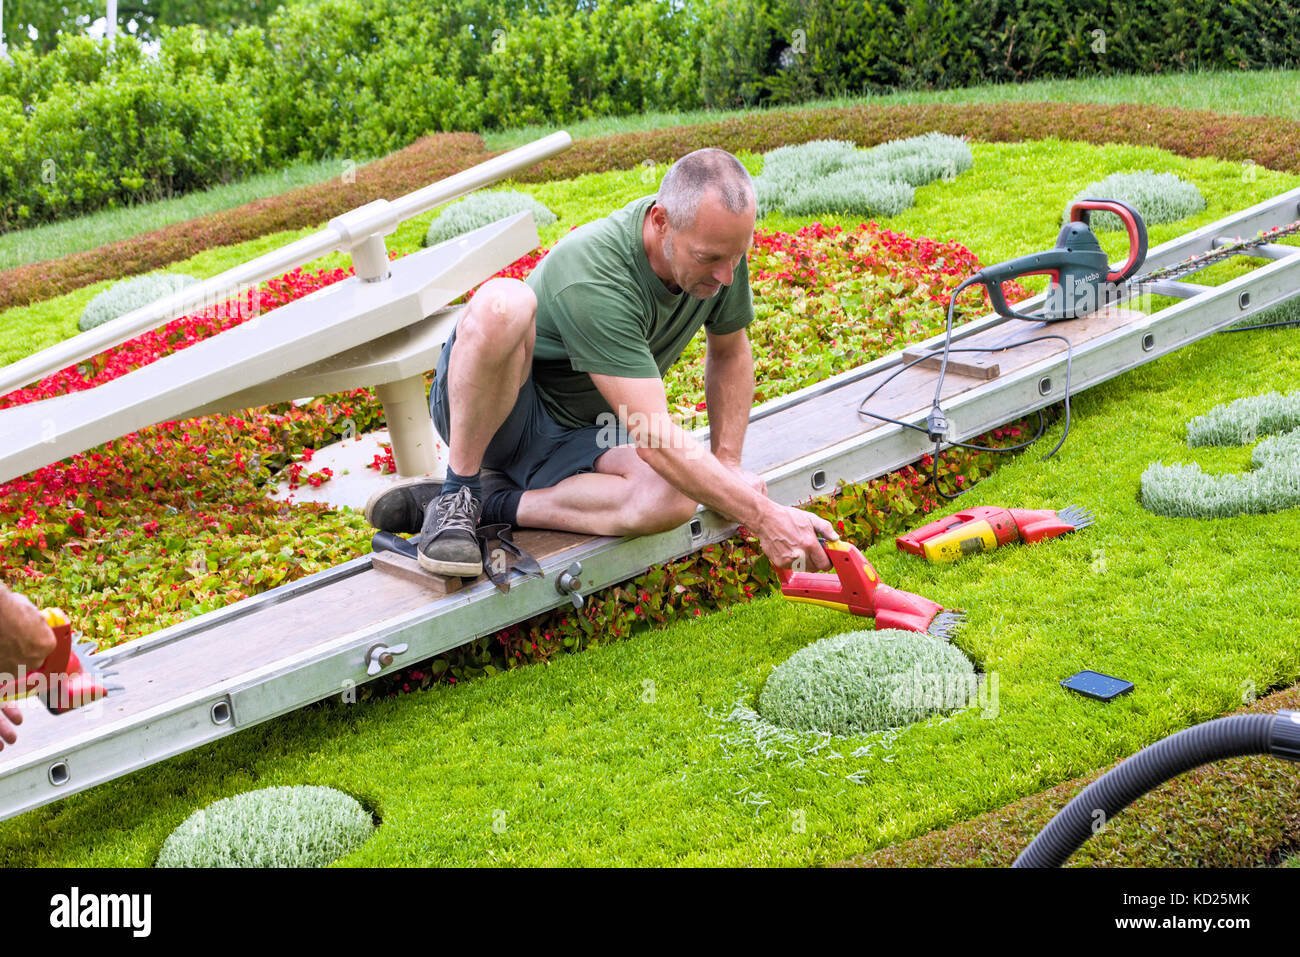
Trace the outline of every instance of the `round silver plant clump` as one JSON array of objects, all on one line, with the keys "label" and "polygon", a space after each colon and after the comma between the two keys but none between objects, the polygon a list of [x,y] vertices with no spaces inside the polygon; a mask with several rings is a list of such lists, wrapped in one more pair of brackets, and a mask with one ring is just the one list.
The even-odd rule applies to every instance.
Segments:
[{"label": "round silver plant clump", "polygon": [[425,236],[424,245],[430,247],[523,211],[530,211],[538,229],[557,222],[556,214],[529,194],[513,190],[477,191],[446,207],[432,222]]},{"label": "round silver plant clump", "polygon": [[[1173,173],[1145,170],[1133,173],[1116,173],[1091,184],[1075,196],[1066,207],[1066,213],[1073,202],[1086,198],[1099,198],[1121,200],[1135,207],[1147,225],[1179,221],[1206,209],[1204,198],[1197,186],[1180,178]],[[1123,230],[1124,226],[1119,217],[1111,212],[1092,212],[1090,222],[1095,232]]]},{"label": "round silver plant clump", "polygon": [[980,679],[971,661],[956,647],[930,635],[904,630],[863,630],[831,636],[801,649],[772,671],[759,694],[758,711],[766,720],[790,729],[845,735],[859,735],[904,726],[935,715],[952,713],[977,702]]},{"label": "round silver plant clump", "polygon": [[916,189],[940,179],[952,179],[973,167],[970,145],[962,138],[934,132],[910,138],[890,141],[868,149],[859,149],[851,141],[819,140],[777,148],[765,154],[762,174],[754,181],[760,214],[778,210],[790,216],[837,214],[889,217],[912,206]]},{"label": "round silver plant clump", "polygon": [[1204,472],[1197,462],[1166,464],[1158,461],[1149,465],[1140,478],[1141,502],[1150,511],[1163,516],[1208,519],[1267,513],[1300,506],[1300,391],[1282,394],[1275,391],[1224,403],[1191,420],[1187,426],[1187,448],[1255,445],[1249,470],[1241,472]]},{"label": "round silver plant clump", "polygon": [[78,324],[79,329],[84,332],[155,302],[199,281],[193,277],[181,274],[156,273],[133,277],[116,283],[100,292],[86,305]]},{"label": "round silver plant clump", "polygon": [[166,839],[157,862],[157,867],[319,867],[328,865],[361,846],[374,832],[373,818],[354,798],[340,791],[322,786],[282,786],[248,792],[218,801],[191,815]]}]

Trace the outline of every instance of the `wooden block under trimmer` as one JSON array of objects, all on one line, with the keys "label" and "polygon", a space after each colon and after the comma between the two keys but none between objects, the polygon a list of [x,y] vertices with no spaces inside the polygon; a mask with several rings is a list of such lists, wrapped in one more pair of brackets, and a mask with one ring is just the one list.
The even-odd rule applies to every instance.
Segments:
[{"label": "wooden block under trimmer", "polygon": [[[967,354],[955,355],[950,353],[947,368],[948,373],[980,379],[991,379],[1000,375],[1000,366],[992,355]],[[939,352],[917,363],[914,368],[930,369],[936,371],[942,366],[942,353]],[[928,354],[929,350],[918,349],[905,349],[901,355],[905,364]]]},{"label": "wooden block under trimmer", "polygon": [[419,565],[418,561],[387,551],[372,553],[372,567],[376,570],[423,586],[439,594],[451,594],[462,589],[462,579],[458,577],[446,577],[429,572]]}]

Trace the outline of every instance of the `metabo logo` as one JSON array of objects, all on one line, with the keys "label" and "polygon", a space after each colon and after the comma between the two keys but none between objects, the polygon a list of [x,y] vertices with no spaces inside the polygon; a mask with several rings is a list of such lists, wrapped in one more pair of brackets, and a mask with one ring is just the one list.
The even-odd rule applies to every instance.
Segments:
[{"label": "metabo logo", "polygon": [[50,926],[54,928],[130,928],[136,938],[149,937],[151,930],[151,894],[82,894],[75,885],[68,894],[58,894],[51,898]]}]

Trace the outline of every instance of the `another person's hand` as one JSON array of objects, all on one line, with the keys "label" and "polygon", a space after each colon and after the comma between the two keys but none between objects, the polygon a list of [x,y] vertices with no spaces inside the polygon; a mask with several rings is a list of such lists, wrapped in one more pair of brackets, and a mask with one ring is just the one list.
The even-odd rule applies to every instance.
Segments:
[{"label": "another person's hand", "polygon": [[20,706],[10,704],[0,706],[0,752],[6,744],[14,744],[17,740],[17,735],[14,725],[21,725],[23,718]]},{"label": "another person's hand", "polygon": [[831,567],[818,536],[832,542],[839,537],[829,522],[809,512],[793,507],[773,503],[759,523],[751,529],[758,538],[760,546],[773,565],[779,568],[826,571]]}]

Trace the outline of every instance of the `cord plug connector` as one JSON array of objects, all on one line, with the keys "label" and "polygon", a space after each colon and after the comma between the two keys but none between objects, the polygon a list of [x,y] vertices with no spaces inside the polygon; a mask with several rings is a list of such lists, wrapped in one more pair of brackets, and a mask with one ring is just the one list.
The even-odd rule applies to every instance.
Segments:
[{"label": "cord plug connector", "polygon": [[930,411],[926,419],[926,428],[929,439],[936,443],[940,443],[946,438],[948,430],[948,421],[945,414],[936,403]]}]

